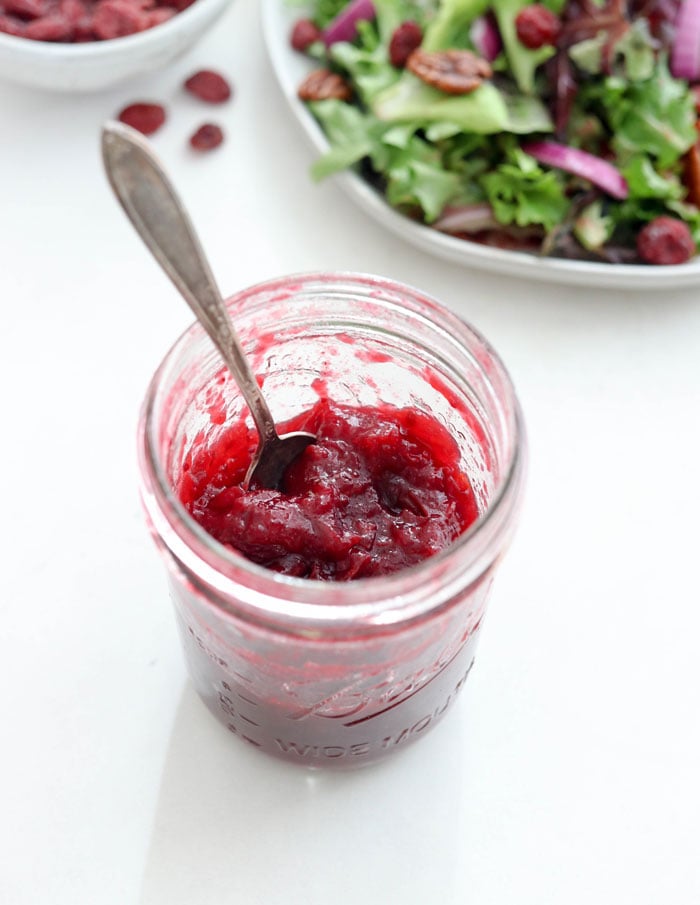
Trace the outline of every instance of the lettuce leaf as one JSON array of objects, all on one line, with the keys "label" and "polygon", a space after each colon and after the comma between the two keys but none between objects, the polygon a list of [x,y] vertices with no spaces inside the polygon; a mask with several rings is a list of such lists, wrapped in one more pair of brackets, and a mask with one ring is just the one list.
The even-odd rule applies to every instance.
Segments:
[{"label": "lettuce leaf", "polygon": [[426,222],[430,223],[437,219],[447,202],[459,194],[461,184],[457,175],[444,169],[437,158],[418,159],[415,146],[411,146],[391,164],[387,172],[388,178],[386,192],[388,201],[394,206],[419,206],[423,211]]},{"label": "lettuce leaf", "polygon": [[551,120],[544,104],[535,97],[510,96],[501,91],[490,82],[484,82],[473,92],[461,96],[448,95],[422,82],[409,72],[405,72],[395,84],[374,97],[371,107],[378,119],[390,122],[411,122],[421,127],[431,123],[452,123],[467,132],[478,134],[548,132],[552,130]]},{"label": "lettuce leaf", "polygon": [[569,206],[560,175],[553,170],[544,171],[534,159],[517,148],[512,148],[507,161],[481,177],[481,184],[499,222],[506,224],[515,223],[520,226],[539,224],[550,230],[563,219]]},{"label": "lettuce leaf", "polygon": [[622,171],[630,191],[630,198],[654,198],[670,200],[680,200],[686,192],[678,177],[673,173],[662,175],[655,170],[647,155],[640,154],[633,157]]},{"label": "lettuce leaf", "polygon": [[371,115],[341,101],[329,99],[310,104],[312,111],[321,124],[331,144],[331,149],[312,165],[312,175],[317,180],[369,158],[375,170],[385,178],[387,200],[394,206],[419,207],[427,223],[434,221],[451,198],[462,196],[462,181],[459,174],[445,167],[439,150],[428,142],[416,135],[413,126],[398,126],[381,122]]},{"label": "lettuce leaf", "polygon": [[331,47],[330,56],[332,61],[349,73],[360,97],[365,104],[370,104],[375,97],[395,83],[400,78],[400,73],[389,64],[386,47],[379,43],[372,47],[368,46],[369,42],[364,42],[359,46],[345,42],[339,42]]},{"label": "lettuce leaf", "polygon": [[349,0],[314,0],[314,20],[319,28],[325,28],[342,10],[347,4]]},{"label": "lettuce leaf", "polygon": [[472,22],[486,11],[489,5],[489,0],[442,0],[435,16],[425,33],[422,46],[425,51],[437,51],[458,48],[465,48],[468,42],[469,26]]},{"label": "lettuce leaf", "polygon": [[[656,63],[655,42],[649,30],[648,20],[638,18],[615,43],[612,54],[613,68],[616,74],[633,81],[645,80],[653,76]],[[585,39],[571,46],[568,50],[568,55],[583,72],[593,75],[601,75],[603,71],[603,57],[610,40],[609,31],[601,30],[593,37]]]},{"label": "lettuce leaf", "polygon": [[654,76],[643,81],[626,83],[619,78],[611,77],[604,81],[600,90],[600,98],[605,107],[613,136],[613,146],[622,160],[635,154],[644,153],[656,158],[656,164],[661,170],[672,165],[698,140],[695,128],[696,116],[693,98],[686,83],[672,78],[665,61],[659,61]]},{"label": "lettuce leaf", "polygon": [[319,122],[331,146],[329,150],[313,164],[311,172],[313,179],[319,180],[355,164],[370,154],[380,140],[385,128],[372,117],[369,117],[356,107],[336,99],[329,99],[309,104],[311,111]]}]

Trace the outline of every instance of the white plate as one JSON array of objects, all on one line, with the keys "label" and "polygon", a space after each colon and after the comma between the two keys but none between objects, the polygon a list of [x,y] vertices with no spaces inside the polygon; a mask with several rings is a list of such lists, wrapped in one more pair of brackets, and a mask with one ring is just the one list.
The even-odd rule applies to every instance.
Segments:
[{"label": "white plate", "polygon": [[[408,219],[390,207],[378,193],[353,171],[349,170],[333,177],[346,193],[378,222],[421,249],[465,266],[534,279],[568,284],[630,289],[660,290],[700,284],[700,257],[684,265],[668,267],[595,263],[541,257],[522,252],[507,251],[480,245],[446,235]],[[300,16],[299,7],[286,6],[285,0],[262,0],[261,7],[264,37],[275,74],[294,115],[319,153],[328,149],[328,143],[319,125],[296,94],[297,88],[312,63],[290,47],[289,38],[293,21]]]}]

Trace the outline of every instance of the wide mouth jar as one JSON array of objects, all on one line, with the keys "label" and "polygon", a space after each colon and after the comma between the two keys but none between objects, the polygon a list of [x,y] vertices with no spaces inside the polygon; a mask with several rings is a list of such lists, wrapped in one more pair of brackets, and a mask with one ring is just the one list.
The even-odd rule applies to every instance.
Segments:
[{"label": "wide mouth jar", "polygon": [[[195,445],[214,444],[223,426],[250,416],[237,388],[201,327],[194,325],[173,345],[148,388],[139,428],[141,494],[151,529],[165,558],[174,602],[193,678],[200,694],[224,723],[235,712],[233,683],[241,683],[258,719],[272,697],[283,717],[305,732],[320,713],[335,728],[351,703],[362,701],[363,724],[380,712],[401,684],[412,701],[473,640],[480,624],[494,567],[511,538],[523,487],[525,447],[521,413],[509,376],[494,350],[477,331],[430,297],[413,288],[376,276],[340,273],[286,276],[238,292],[226,304],[277,422],[283,422],[307,410],[323,395],[339,403],[368,407],[385,404],[429,413],[446,427],[460,448],[460,467],[469,478],[480,512],[478,520],[446,549],[416,565],[390,575],[345,582],[326,582],[283,576],[255,564],[207,534],[180,503],[177,491],[186,457]],[[311,730],[303,746],[347,750],[347,743]],[[262,731],[248,733],[247,740],[265,749],[276,746]],[[288,755],[285,742],[271,753]],[[221,714],[221,695],[229,700]],[[370,759],[383,752],[368,750]],[[245,737],[241,727],[229,729]]]}]

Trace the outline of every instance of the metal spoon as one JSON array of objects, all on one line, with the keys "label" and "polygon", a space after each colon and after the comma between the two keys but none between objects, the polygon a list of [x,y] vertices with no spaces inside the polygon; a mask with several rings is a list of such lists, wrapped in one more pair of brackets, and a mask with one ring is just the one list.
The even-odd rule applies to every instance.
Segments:
[{"label": "metal spoon", "polygon": [[134,129],[117,122],[105,124],[102,134],[102,150],[104,163],[111,186],[131,222],[158,262],[180,292],[214,343],[234,377],[249,407],[259,434],[259,444],[246,476],[246,484],[253,482],[266,488],[278,488],[286,469],[316,438],[312,433],[298,432],[279,435],[268,407],[231,322],[228,312],[187,212],[147,141]]}]

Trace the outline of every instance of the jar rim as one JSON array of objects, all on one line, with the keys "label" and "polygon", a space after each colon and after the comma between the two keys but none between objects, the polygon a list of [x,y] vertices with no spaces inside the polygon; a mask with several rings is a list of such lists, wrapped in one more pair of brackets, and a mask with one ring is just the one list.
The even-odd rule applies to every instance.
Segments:
[{"label": "jar rim", "polygon": [[139,419],[138,442],[142,502],[152,528],[165,548],[193,582],[205,588],[208,603],[225,615],[239,617],[282,631],[320,637],[328,632],[365,633],[407,623],[446,607],[467,586],[484,577],[510,538],[512,515],[520,499],[525,469],[525,434],[520,406],[510,377],[498,354],[478,330],[423,291],[391,279],[358,272],[308,272],[281,276],[252,285],[225,299],[229,307],[266,292],[308,292],[343,286],[358,293],[371,292],[372,301],[380,303],[384,294],[415,302],[449,327],[453,337],[475,340],[489,356],[506,391],[512,431],[511,455],[495,493],[480,517],[444,550],[414,565],[389,575],[365,577],[348,582],[328,582],[282,575],[253,562],[209,535],[187,511],[171,484],[158,452],[155,408],[158,389],[169,368],[202,328],[194,321],[171,346],[149,383]]}]

